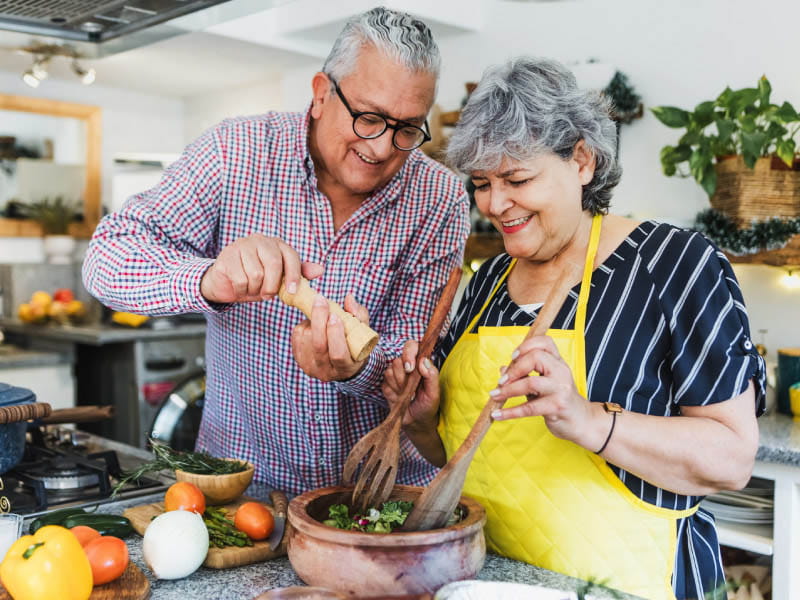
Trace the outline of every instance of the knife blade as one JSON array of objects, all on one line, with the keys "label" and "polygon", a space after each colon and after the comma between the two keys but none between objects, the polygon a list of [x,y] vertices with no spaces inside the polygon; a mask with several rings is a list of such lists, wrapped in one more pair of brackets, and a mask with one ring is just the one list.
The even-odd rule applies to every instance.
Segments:
[{"label": "knife blade", "polygon": [[286,495],[282,491],[276,490],[272,490],[269,495],[270,501],[272,502],[274,513],[274,527],[272,532],[266,540],[269,544],[270,550],[274,550],[281,544],[285,529],[285,524],[288,502]]}]

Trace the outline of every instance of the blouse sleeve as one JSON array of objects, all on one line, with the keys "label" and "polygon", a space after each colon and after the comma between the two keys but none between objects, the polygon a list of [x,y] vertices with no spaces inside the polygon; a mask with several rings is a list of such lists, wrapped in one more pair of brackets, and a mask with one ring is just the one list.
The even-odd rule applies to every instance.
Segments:
[{"label": "blouse sleeve", "polygon": [[756,415],[763,414],[765,405],[766,371],[764,362],[751,339],[747,314],[739,284],[727,258],[700,233],[675,229],[670,242],[662,246],[660,254],[651,259],[649,266],[661,304],[670,336],[670,353],[668,358],[673,380],[673,400],[677,405],[699,406],[725,401],[742,393],[747,389],[750,379],[754,382],[756,394]]}]

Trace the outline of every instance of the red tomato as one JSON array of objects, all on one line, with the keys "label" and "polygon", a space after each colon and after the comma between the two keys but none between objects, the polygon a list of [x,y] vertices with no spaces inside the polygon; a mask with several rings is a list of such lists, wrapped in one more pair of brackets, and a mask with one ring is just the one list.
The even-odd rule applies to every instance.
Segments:
[{"label": "red tomato", "polygon": [[274,527],[274,519],[272,514],[263,504],[256,502],[246,502],[237,509],[234,519],[234,526],[254,540],[262,540],[268,537]]},{"label": "red tomato", "polygon": [[91,567],[94,585],[101,585],[114,580],[121,576],[128,566],[129,556],[128,549],[124,541],[119,538],[111,536],[102,536],[87,543],[84,550]]},{"label": "red tomato", "polygon": [[81,525],[70,528],[70,530],[77,538],[83,548],[91,541],[102,536],[95,528]]},{"label": "red tomato", "polygon": [[71,289],[62,288],[55,291],[53,295],[53,300],[60,302],[68,303],[74,300],[74,295]]},{"label": "red tomato", "polygon": [[195,512],[202,515],[205,510],[206,506],[205,498],[201,490],[195,485],[189,482],[178,482],[169,487],[164,497],[165,511],[180,510],[185,510]]}]

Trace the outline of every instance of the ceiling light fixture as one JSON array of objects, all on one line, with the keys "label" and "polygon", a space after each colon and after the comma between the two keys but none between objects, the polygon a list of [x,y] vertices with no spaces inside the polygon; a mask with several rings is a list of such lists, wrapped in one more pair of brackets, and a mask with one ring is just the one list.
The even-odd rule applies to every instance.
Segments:
[{"label": "ceiling light fixture", "polygon": [[82,84],[87,85],[91,85],[95,80],[96,76],[96,72],[94,68],[83,69],[78,62],[77,59],[73,59],[72,64],[72,69],[75,74],[80,78]]},{"label": "ceiling light fixture", "polygon": [[91,85],[96,80],[96,72],[94,68],[85,68],[79,64],[78,59],[83,58],[77,51],[68,45],[48,44],[34,44],[17,49],[22,53],[32,54],[34,59],[32,66],[22,74],[23,81],[32,88],[38,87],[39,83],[48,77],[48,66],[53,58],[60,57],[71,60],[71,69],[84,85]]}]

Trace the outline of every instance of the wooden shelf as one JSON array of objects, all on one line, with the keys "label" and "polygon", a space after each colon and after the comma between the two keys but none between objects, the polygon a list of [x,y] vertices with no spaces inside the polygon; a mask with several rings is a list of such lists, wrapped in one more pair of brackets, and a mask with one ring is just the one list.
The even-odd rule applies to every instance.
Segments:
[{"label": "wooden shelf", "polygon": [[793,236],[785,246],[779,249],[764,251],[753,254],[739,256],[725,253],[731,263],[748,264],[764,264],[774,266],[789,266],[800,267],[800,234]]},{"label": "wooden shelf", "polygon": [[468,238],[465,249],[465,261],[490,258],[505,252],[503,240],[501,236],[487,233],[473,233]]}]

